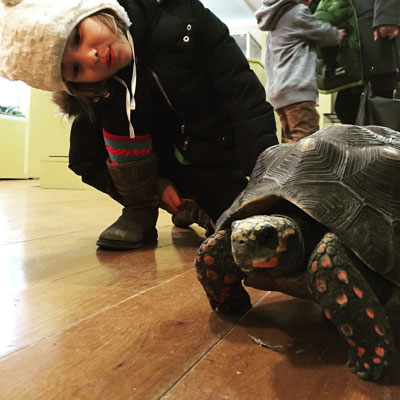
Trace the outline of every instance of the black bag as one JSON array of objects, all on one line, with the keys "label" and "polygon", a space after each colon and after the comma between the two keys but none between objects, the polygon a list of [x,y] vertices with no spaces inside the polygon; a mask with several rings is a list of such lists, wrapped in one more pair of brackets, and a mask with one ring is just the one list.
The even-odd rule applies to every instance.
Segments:
[{"label": "black bag", "polygon": [[371,84],[368,80],[364,86],[363,92],[362,93],[356,121],[355,125],[365,126],[366,125],[375,125],[387,127],[400,132],[400,99],[396,98],[386,98],[378,96],[374,96],[372,92]]}]

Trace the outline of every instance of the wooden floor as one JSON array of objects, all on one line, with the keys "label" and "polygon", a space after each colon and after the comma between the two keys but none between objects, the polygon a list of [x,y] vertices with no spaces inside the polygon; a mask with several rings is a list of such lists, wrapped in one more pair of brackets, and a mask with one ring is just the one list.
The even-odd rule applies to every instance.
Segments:
[{"label": "wooden floor", "polygon": [[[159,237],[158,245],[127,252],[110,252],[97,249],[95,242],[99,233],[119,216],[120,206],[101,193],[89,190],[83,191],[41,189],[37,180],[23,181],[0,181],[0,400],[95,399],[107,400],[122,399],[217,400],[221,399],[246,400],[393,400],[400,399],[400,368],[395,370],[391,385],[380,385],[362,381],[345,368],[346,347],[334,329],[322,319],[319,309],[313,304],[276,293],[251,291],[254,307],[242,320],[224,318],[212,312],[194,271],[193,262],[195,251],[203,239],[203,231],[195,227],[190,230],[172,228],[169,215],[162,213],[158,223]],[[259,345],[252,338],[277,347],[278,352]]]}]

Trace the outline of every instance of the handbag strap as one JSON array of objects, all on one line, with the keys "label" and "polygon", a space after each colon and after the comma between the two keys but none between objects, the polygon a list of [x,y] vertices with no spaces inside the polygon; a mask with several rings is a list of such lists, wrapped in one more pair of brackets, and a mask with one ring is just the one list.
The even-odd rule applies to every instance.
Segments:
[{"label": "handbag strap", "polygon": [[364,86],[362,92],[360,96],[360,101],[359,105],[356,119],[355,124],[361,126],[365,125],[365,121],[366,105],[367,99],[371,94],[372,89],[371,88],[371,84],[368,78],[365,81]]}]

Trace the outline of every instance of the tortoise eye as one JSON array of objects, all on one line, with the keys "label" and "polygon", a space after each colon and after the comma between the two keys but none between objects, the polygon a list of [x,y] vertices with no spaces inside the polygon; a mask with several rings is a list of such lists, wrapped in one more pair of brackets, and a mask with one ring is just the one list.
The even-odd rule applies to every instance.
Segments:
[{"label": "tortoise eye", "polygon": [[275,228],[269,225],[268,225],[263,228],[263,229],[259,231],[257,235],[258,237],[258,242],[260,246],[270,248],[276,248],[278,244],[277,232]]}]

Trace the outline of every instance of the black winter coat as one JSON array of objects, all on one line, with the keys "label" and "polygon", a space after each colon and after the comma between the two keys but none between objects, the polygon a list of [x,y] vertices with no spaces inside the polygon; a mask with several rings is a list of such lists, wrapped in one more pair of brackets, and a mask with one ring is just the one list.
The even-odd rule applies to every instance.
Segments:
[{"label": "black winter coat", "polygon": [[383,25],[396,25],[400,27],[400,0],[352,0],[357,16],[359,27],[362,50],[362,56],[364,71],[364,76],[369,76],[382,74],[396,71],[399,65],[398,56],[398,51],[399,37],[393,40],[381,39],[374,41],[373,36],[373,28]]},{"label": "black winter coat", "polygon": [[315,0],[312,4],[312,10],[316,9],[315,13],[316,17],[346,30],[348,34],[345,38],[343,46],[319,48],[317,71],[318,90],[323,93],[332,93],[349,87],[362,85],[365,79],[372,76],[396,72],[399,65],[398,45],[399,39],[390,40],[386,38],[374,40],[374,28],[383,25],[400,25],[400,0],[344,0],[332,2],[331,0]]},{"label": "black winter coat", "polygon": [[[137,66],[136,110],[132,111],[132,122],[136,132],[150,133],[155,151],[162,161],[166,152],[173,153],[175,144],[187,160],[202,165],[241,168],[244,175],[249,175],[260,152],[269,146],[277,144],[275,123],[272,106],[265,101],[265,92],[263,86],[250,68],[246,59],[223,23],[197,0],[118,0],[128,13],[132,22],[130,30],[134,41]],[[112,96],[98,106],[95,124],[90,123],[85,116],[78,116],[73,123],[70,140],[69,167],[88,184],[118,199],[106,167],[107,152],[103,140],[101,115],[105,108],[113,104]],[[159,85],[161,85],[170,103],[161,92]]]}]

